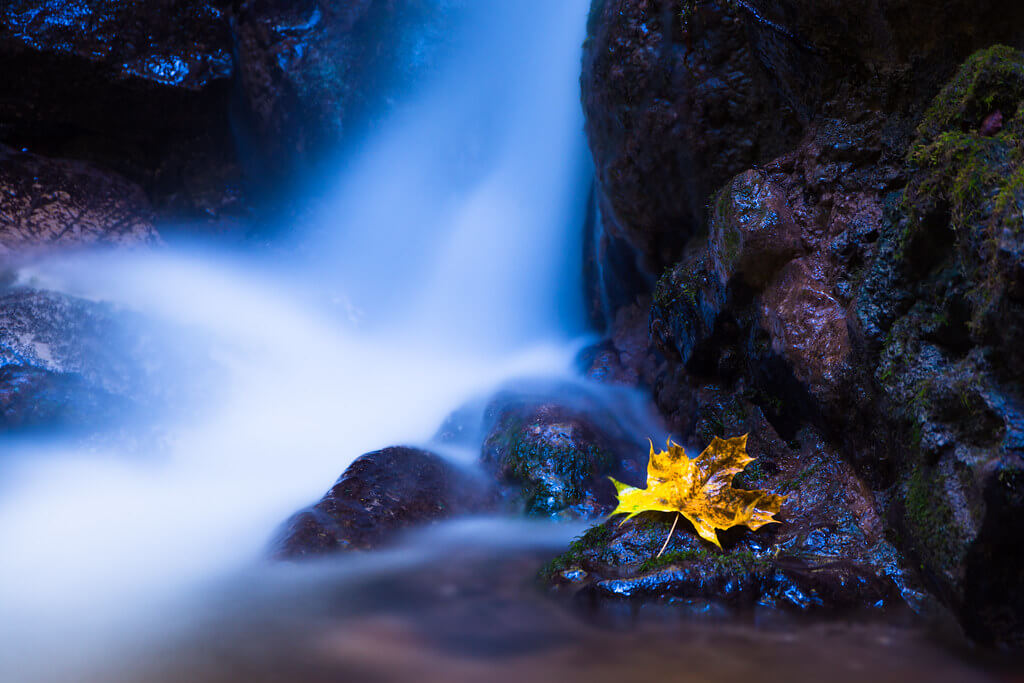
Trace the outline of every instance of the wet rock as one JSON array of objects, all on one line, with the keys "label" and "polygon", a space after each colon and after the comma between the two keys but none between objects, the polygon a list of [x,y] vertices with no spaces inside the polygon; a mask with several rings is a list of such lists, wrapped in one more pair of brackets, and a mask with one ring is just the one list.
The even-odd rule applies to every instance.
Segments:
[{"label": "wet rock", "polygon": [[424,2],[420,0],[361,0],[339,3],[316,0],[246,0],[240,3],[234,19],[241,89],[246,103],[246,123],[260,158],[261,170],[275,182],[287,181],[291,172],[310,172],[351,138],[352,129],[368,120],[371,105],[381,105],[397,82],[405,83],[429,67],[431,46],[443,41],[445,17],[451,10],[445,2]]},{"label": "wet rock", "polygon": [[[828,120],[859,125],[874,118],[878,132],[891,139],[906,137],[941,83],[970,52],[1000,41],[1023,45],[1024,9],[997,1],[936,3],[918,0],[868,4],[790,0],[779,1],[601,0],[592,4],[582,80],[588,139],[595,162],[604,233],[619,241],[608,263],[629,260],[616,252],[631,248],[645,272],[655,276],[682,257],[688,238],[702,231],[710,195],[736,174],[783,155]],[[857,163],[873,152],[853,139],[838,138],[830,147],[838,163]],[[975,127],[998,106],[981,112]]]},{"label": "wet rock", "polygon": [[768,181],[764,174],[751,170],[737,176],[724,187],[714,199],[709,222],[709,253],[713,268],[724,285],[738,275],[752,288],[762,288],[780,268],[802,251],[801,235],[782,189]]},{"label": "wet rock", "polygon": [[152,3],[87,0],[83,2],[12,0],[0,8],[0,55],[6,67],[0,89],[0,141],[51,156],[78,158],[99,162],[142,184],[158,207],[173,213],[206,215],[236,201],[238,175],[228,117],[233,61],[227,3],[186,0]]},{"label": "wet rock", "polygon": [[434,453],[407,447],[393,447],[366,454],[355,460],[321,501],[292,517],[286,524],[274,552],[278,559],[292,559],[352,550],[367,550],[381,547],[394,540],[402,531],[443,519],[494,509],[496,501],[491,488],[484,478],[462,469]]},{"label": "wet rock", "polygon": [[[214,390],[207,382],[215,382],[215,374],[180,330],[150,321],[108,305],[57,293],[21,287],[0,290],[0,392],[2,407],[1,429],[54,426],[90,430],[135,417],[183,410]],[[191,380],[182,384],[183,375]]]},{"label": "wet rock", "polygon": [[593,528],[542,570],[542,578],[556,590],[572,592],[581,606],[600,610],[625,601],[634,605],[660,603],[680,605],[712,603],[732,607],[762,606],[793,610],[829,610],[874,609],[902,604],[901,592],[912,598],[916,595],[899,566],[896,550],[887,542],[872,492],[859,479],[851,467],[810,428],[802,430],[794,447],[781,440],[757,408],[738,402],[729,415],[720,412],[715,418],[727,437],[749,430],[748,452],[758,459],[736,478],[736,487],[769,489],[789,496],[777,517],[781,523],[753,531],[740,527],[720,533],[724,551],[702,541],[683,520],[661,557],[656,557],[671,529],[672,514],[645,513],[624,523],[615,518]]},{"label": "wet rock", "polygon": [[653,384],[663,360],[651,343],[648,327],[650,302],[644,299],[635,304],[618,308],[605,340],[584,350],[579,359],[579,365],[586,376],[604,383],[649,387]]},{"label": "wet rock", "polygon": [[481,455],[484,466],[494,472],[506,489],[504,493],[528,514],[564,518],[594,518],[614,508],[614,488],[607,477],[613,476],[624,481],[635,481],[644,465],[647,453],[646,432],[630,433],[619,418],[606,406],[579,392],[546,394],[508,393],[495,397],[484,415],[488,425]]},{"label": "wet rock", "polygon": [[30,249],[98,244],[122,245],[152,243],[158,239],[153,223],[153,211],[141,188],[116,174],[102,170],[82,162],[47,159],[0,146],[0,254]]},{"label": "wet rock", "polygon": [[708,2],[687,10],[689,3],[672,1],[608,0],[593,3],[585,48],[582,82],[588,137],[595,162],[606,233],[624,240],[640,254],[644,270],[655,274],[677,257],[685,240],[703,225],[705,197],[734,174],[785,151],[797,139],[797,120],[761,65],[749,37],[750,26],[724,2]]},{"label": "wet rock", "polygon": [[801,259],[789,264],[764,294],[761,305],[762,325],[768,332],[774,351],[789,362],[797,379],[814,395],[827,397],[828,392],[839,385],[840,377],[848,362],[850,346],[844,306],[830,293],[829,283],[815,273],[813,264]]},{"label": "wet rock", "polygon": [[51,372],[31,366],[3,365],[0,369],[0,433],[38,429],[80,431],[113,424],[130,406],[126,401],[95,386],[76,374]]},{"label": "wet rock", "polygon": [[[1020,230],[1022,139],[1024,132],[1024,53],[998,46],[973,55],[931,105],[908,154],[911,175],[905,192],[895,204],[878,254],[852,311],[863,347],[877,350],[869,366],[880,399],[874,406],[879,422],[890,425],[889,455],[896,467],[896,492],[891,512],[903,546],[920,568],[931,590],[957,613],[969,635],[983,642],[1019,647],[1024,641],[1024,587],[1010,538],[1020,538],[1024,496],[1020,474],[1024,464],[1024,411],[1021,406],[1024,316],[1020,278],[1024,241]],[[992,109],[1015,112],[997,132],[984,131],[984,123]]]}]

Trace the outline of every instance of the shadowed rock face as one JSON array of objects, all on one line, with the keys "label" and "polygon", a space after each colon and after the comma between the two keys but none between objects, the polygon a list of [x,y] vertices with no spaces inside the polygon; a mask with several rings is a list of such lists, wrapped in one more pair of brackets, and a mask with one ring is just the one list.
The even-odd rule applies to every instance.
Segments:
[{"label": "shadowed rock face", "polygon": [[334,486],[318,503],[292,517],[285,525],[281,539],[276,543],[275,558],[286,559],[327,554],[340,551],[374,549],[394,541],[401,531],[443,519],[493,509],[496,503],[491,484],[430,452],[406,447],[393,447],[363,455],[353,462]]},{"label": "shadowed rock face", "polygon": [[81,162],[54,160],[14,151],[0,146],[0,253],[93,244],[123,245],[152,243],[158,240],[153,225],[153,212],[142,189],[114,173],[106,172]]},{"label": "shadowed rock face", "polygon": [[0,86],[0,141],[47,155],[81,158],[106,165],[142,184],[158,206],[177,214],[200,215],[219,211],[236,200],[238,177],[228,119],[228,105],[234,68],[227,4],[194,0],[168,0],[164,2],[69,1],[65,0],[10,0],[0,10],[0,56],[5,64],[5,76]]},{"label": "shadowed rock face", "polygon": [[604,231],[613,238],[622,239],[636,249],[647,272],[657,273],[677,257],[686,239],[702,227],[706,197],[735,173],[784,152],[798,138],[798,119],[760,63],[743,18],[733,16],[725,2],[705,2],[687,18],[682,13],[687,3],[667,0],[600,0],[592,6],[584,57],[582,83],[587,132],[596,167]]},{"label": "shadowed rock face", "polygon": [[11,0],[0,7],[0,53],[5,75],[0,85],[0,144],[50,157],[75,159],[95,164],[100,175],[112,170],[140,186],[161,218],[216,229],[242,229],[245,221],[279,208],[272,204],[289,197],[296,174],[306,184],[319,162],[335,154],[372,110],[386,101],[392,84],[429,68],[433,46],[443,43],[450,3],[445,0],[360,0],[353,2],[250,0],[160,0],[156,2],[99,0]]},{"label": "shadowed rock face", "polygon": [[[970,52],[997,42],[1024,44],[1024,8],[995,0],[934,3],[923,0],[889,0],[873,3],[818,2],[810,0],[597,0],[592,5],[581,80],[587,133],[596,171],[601,237],[607,246],[602,273],[631,258],[617,252],[629,249],[650,276],[681,259],[688,238],[704,230],[709,197],[734,175],[787,153],[825,120],[842,120],[855,127],[876,116],[877,131],[884,139],[906,136],[941,83]],[[862,153],[847,146],[847,155]]]},{"label": "shadowed rock face", "polygon": [[[996,46],[973,55],[929,104],[916,105],[913,92],[859,113],[836,109],[842,116],[814,118],[795,150],[734,178],[709,199],[708,235],[689,240],[680,258],[658,282],[651,311],[651,339],[666,361],[650,385],[673,430],[699,446],[721,433],[722,423],[704,419],[718,404],[705,389],[714,385],[758,406],[775,429],[788,441],[812,424],[878,493],[902,550],[929,590],[958,616],[968,634],[981,642],[1019,646],[1024,608],[1013,597],[1023,592],[1009,538],[1020,531],[1021,414],[1024,312],[1021,280],[1021,124],[1024,107],[1020,51]],[[885,61],[895,54],[853,46],[860,59]],[[856,81],[848,104],[878,85]],[[907,48],[925,60],[929,47],[910,43]]]}]

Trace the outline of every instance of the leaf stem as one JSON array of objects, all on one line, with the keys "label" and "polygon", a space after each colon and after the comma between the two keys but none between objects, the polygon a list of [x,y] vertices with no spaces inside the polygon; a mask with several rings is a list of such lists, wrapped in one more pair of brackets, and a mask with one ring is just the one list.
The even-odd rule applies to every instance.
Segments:
[{"label": "leaf stem", "polygon": [[681,514],[677,513],[674,520],[672,527],[661,549],[656,557],[661,557],[665,550],[671,538],[678,523],[680,515]]}]

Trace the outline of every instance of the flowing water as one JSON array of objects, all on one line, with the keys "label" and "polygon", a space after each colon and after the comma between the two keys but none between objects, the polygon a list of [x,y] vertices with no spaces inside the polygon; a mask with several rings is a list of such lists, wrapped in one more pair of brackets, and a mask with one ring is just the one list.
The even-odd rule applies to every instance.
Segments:
[{"label": "flowing water", "polygon": [[[426,444],[448,413],[515,378],[542,377],[573,381],[572,360],[586,342],[580,297],[580,245],[588,179],[577,82],[588,0],[524,0],[463,4],[443,59],[339,160],[336,181],[313,217],[271,253],[191,244],[148,252],[84,254],[27,265],[17,274],[22,283],[107,303],[139,316],[138,335],[158,336],[191,370],[160,381],[180,385],[189,405],[141,417],[98,439],[8,444],[0,464],[0,681],[119,681],[520,680],[677,678],[686,671],[696,680],[790,679],[830,672],[838,679],[905,680],[926,672],[935,680],[983,679],[901,626],[766,627],[712,616],[621,630],[622,620],[588,625],[572,609],[538,595],[528,577],[580,527],[492,520],[452,523],[379,555],[273,567],[264,560],[268,541],[287,515],[317,499],[357,455],[392,444]],[[628,391],[588,388],[642,419],[642,397]],[[473,448],[445,453],[471,463]]]}]

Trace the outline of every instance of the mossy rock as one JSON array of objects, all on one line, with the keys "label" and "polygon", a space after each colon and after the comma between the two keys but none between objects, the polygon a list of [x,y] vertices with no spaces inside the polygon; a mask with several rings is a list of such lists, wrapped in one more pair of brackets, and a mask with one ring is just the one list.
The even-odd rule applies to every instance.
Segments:
[{"label": "mossy rock", "polygon": [[571,519],[599,517],[614,506],[614,489],[608,476],[634,481],[646,463],[647,447],[644,435],[632,434],[622,426],[614,413],[585,395],[570,390],[546,395],[505,393],[496,397],[485,411],[485,436],[481,457],[485,466],[495,472],[510,498],[528,515]]}]

